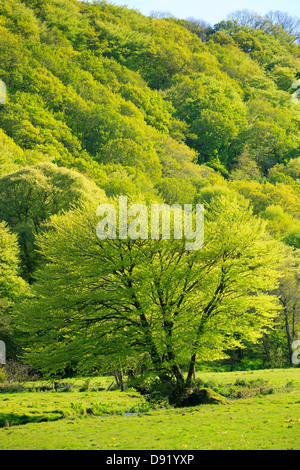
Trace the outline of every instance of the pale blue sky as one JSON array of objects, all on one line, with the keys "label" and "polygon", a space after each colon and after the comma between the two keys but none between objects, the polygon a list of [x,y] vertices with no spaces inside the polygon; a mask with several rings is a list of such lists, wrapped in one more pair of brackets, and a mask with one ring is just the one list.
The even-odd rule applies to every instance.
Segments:
[{"label": "pale blue sky", "polygon": [[181,18],[193,17],[202,19],[213,25],[225,19],[228,13],[236,10],[245,9],[256,12],[262,15],[266,14],[269,10],[278,10],[289,13],[292,16],[300,17],[300,0],[226,0],[215,0],[211,1],[207,0],[119,0],[108,1],[108,3],[113,3],[119,5],[124,5],[138,10],[143,14],[147,16],[153,11],[166,11],[170,12],[175,16]]}]

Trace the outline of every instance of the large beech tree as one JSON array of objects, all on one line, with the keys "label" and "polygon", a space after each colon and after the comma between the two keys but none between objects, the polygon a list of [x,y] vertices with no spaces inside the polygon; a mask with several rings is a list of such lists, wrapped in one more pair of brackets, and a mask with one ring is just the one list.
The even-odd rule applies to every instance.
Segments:
[{"label": "large beech tree", "polygon": [[[205,222],[205,243],[201,250],[185,251],[185,240],[123,240],[115,239],[99,240],[96,235],[97,219],[94,206],[86,206],[52,218],[52,229],[38,237],[39,248],[47,263],[36,275],[37,280],[33,287],[35,298],[22,306],[19,316],[19,326],[31,333],[24,357],[29,364],[48,373],[61,371],[68,366],[87,368],[100,363],[102,358],[119,357],[123,364],[125,359],[147,353],[155,373],[163,380],[176,379],[178,386],[191,382],[197,358],[219,358],[224,350],[242,345],[245,339],[256,342],[268,328],[279,309],[276,297],[270,293],[277,285],[277,269],[281,252],[280,245],[267,235],[264,222],[253,216],[247,202],[222,196],[214,200],[206,211]],[[179,366],[184,363],[189,365],[189,371],[186,378]]]}]

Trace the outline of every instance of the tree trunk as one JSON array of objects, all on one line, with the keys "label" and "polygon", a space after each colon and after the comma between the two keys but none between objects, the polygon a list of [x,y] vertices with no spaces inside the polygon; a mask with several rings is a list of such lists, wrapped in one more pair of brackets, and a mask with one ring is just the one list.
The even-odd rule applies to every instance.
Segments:
[{"label": "tree trunk", "polygon": [[289,361],[291,366],[292,364],[292,357],[293,353],[292,346],[292,339],[290,333],[289,323],[288,318],[288,313],[287,313],[286,309],[284,310],[285,316],[285,323],[287,338],[288,347],[289,355]]},{"label": "tree trunk", "polygon": [[183,385],[184,383],[184,377],[182,372],[178,364],[177,364],[173,366],[173,371],[178,385]]},{"label": "tree trunk", "polygon": [[192,380],[195,376],[195,371],[196,357],[196,353],[194,353],[191,358],[190,363],[188,374],[186,381],[186,384],[189,385],[191,384]]},{"label": "tree trunk", "polygon": [[122,370],[117,370],[113,372],[115,373],[114,374],[117,385],[120,386],[120,390],[125,392],[124,379]]},{"label": "tree trunk", "polygon": [[123,393],[125,391],[124,380],[123,374],[121,370],[119,375],[120,379],[120,389]]}]

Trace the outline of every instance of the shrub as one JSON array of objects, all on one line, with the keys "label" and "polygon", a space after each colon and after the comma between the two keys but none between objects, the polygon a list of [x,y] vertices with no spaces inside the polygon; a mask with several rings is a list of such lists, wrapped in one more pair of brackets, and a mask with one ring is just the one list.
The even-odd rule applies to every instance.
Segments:
[{"label": "shrub", "polygon": [[90,389],[90,380],[89,378],[85,380],[83,384],[80,388],[79,391],[81,392],[85,391],[89,391]]},{"label": "shrub", "polygon": [[73,389],[74,387],[74,385],[70,382],[64,382],[62,383],[58,383],[57,390],[63,392],[67,392]]},{"label": "shrub", "polygon": [[17,392],[23,391],[25,388],[26,387],[22,384],[18,382],[5,382],[1,384],[0,385],[0,393],[4,393]]},{"label": "shrub", "polygon": [[37,374],[31,372],[28,366],[21,362],[14,360],[9,360],[6,364],[5,366],[5,370],[7,375],[7,380],[10,382],[19,382],[32,381],[37,379]]},{"label": "shrub", "polygon": [[4,383],[7,379],[7,375],[5,370],[4,367],[1,367],[0,370],[0,384]]},{"label": "shrub", "polygon": [[180,388],[174,381],[167,382],[163,382],[159,380],[155,380],[151,384],[148,397],[148,400],[156,403],[158,402],[177,407],[181,407],[192,406],[204,403],[212,403],[216,404],[225,403],[225,398],[218,392],[207,385],[209,384],[217,388],[217,386],[213,381],[204,383],[201,379],[197,379],[190,385],[184,385]]},{"label": "shrub", "polygon": [[268,381],[261,378],[251,380],[237,379],[234,384],[234,385],[228,388],[227,392],[229,397],[243,398],[252,396],[257,395],[265,395],[273,393],[275,391],[274,387],[270,386]]}]

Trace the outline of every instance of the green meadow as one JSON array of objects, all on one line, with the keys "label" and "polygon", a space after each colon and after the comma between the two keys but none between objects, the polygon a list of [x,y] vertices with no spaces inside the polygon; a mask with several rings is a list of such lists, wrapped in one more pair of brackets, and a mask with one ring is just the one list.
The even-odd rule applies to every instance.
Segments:
[{"label": "green meadow", "polygon": [[150,403],[133,389],[127,389],[124,393],[117,390],[107,390],[111,382],[111,377],[63,380],[57,383],[55,391],[51,382],[27,382],[21,390],[2,391],[0,395],[0,450],[7,450],[195,450],[300,450],[299,432],[300,428],[300,379],[299,368],[228,372],[200,372],[199,376],[204,384],[218,391],[227,397],[225,405],[206,404],[184,408],[177,408]]}]

